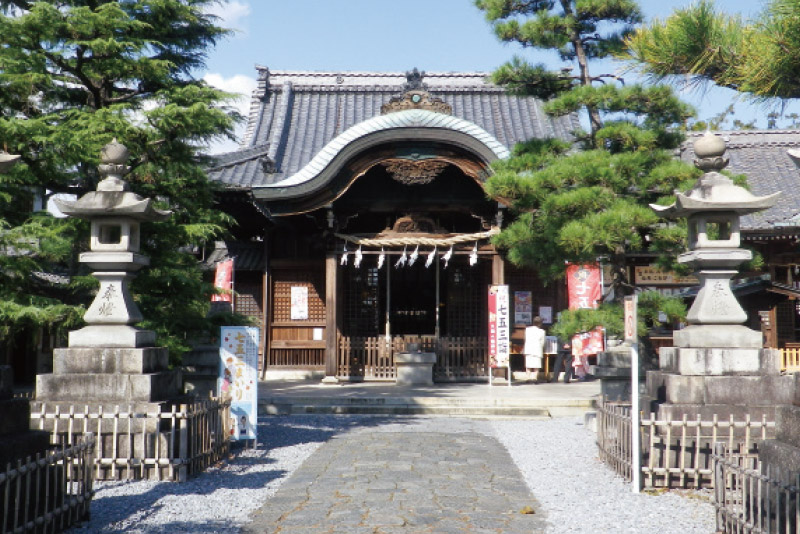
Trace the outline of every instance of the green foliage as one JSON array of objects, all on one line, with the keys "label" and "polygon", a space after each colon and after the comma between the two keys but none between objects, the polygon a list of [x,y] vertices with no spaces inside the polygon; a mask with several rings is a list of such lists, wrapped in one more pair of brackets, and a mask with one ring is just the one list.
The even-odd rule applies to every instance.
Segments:
[{"label": "green foliage", "polygon": [[[677,188],[687,189],[699,172],[675,160],[672,152],[681,142],[680,128],[694,112],[667,87],[619,86],[612,75],[591,76],[589,61],[615,54],[642,16],[636,2],[624,0],[564,0],[558,1],[476,0],[500,39],[530,47],[556,50],[563,60],[574,61],[578,68],[574,76],[570,68],[548,73],[542,66],[532,67],[517,57],[494,73],[493,80],[508,87],[511,92],[549,98],[545,112],[555,116],[586,112],[592,125],[590,133],[574,132],[584,151],[570,151],[551,141],[537,141],[516,147],[511,160],[497,163],[486,187],[488,195],[509,205],[516,218],[493,242],[506,251],[511,263],[535,267],[545,281],[564,276],[564,262],[592,262],[601,256],[611,263],[617,298],[632,291],[623,267],[627,254],[651,249],[653,237],[660,237],[660,222],[648,204],[667,201]],[[663,251],[673,252],[681,241],[679,226],[664,234]]]},{"label": "green foliage", "polygon": [[[0,146],[22,155],[22,163],[7,176],[0,177],[0,198],[24,199],[32,190],[83,193],[96,187],[100,149],[114,137],[131,149],[133,170],[126,178],[134,192],[156,199],[174,213],[168,221],[143,225],[142,252],[150,256],[152,269],[146,269],[132,282],[133,293],[147,321],[140,326],[158,331],[159,342],[168,346],[175,361],[196,332],[213,327],[206,316],[213,288],[203,282],[198,265],[190,250],[218,237],[231,221],[213,208],[214,187],[203,172],[207,160],[200,151],[212,139],[230,135],[238,115],[226,106],[231,97],[193,78],[192,73],[204,65],[207,51],[226,34],[204,10],[213,0],[58,1],[0,1],[0,86]],[[76,261],[77,252],[87,244],[86,223],[30,213],[30,204],[0,202],[0,222],[5,228],[0,235],[0,245],[26,251],[22,256],[0,255],[0,300],[11,300],[21,305],[45,306],[47,302],[34,297],[55,297],[53,301],[71,305],[71,314],[90,301],[87,291],[95,287]],[[53,296],[55,289],[28,284],[31,263],[46,272],[61,269],[74,277],[68,288]],[[63,321],[62,315],[39,314],[45,322]],[[12,317],[3,325],[14,325]]]},{"label": "green foliage", "polygon": [[770,0],[757,20],[745,23],[739,16],[731,16],[717,10],[712,0],[702,0],[686,8],[677,10],[665,20],[658,20],[628,36],[626,53],[622,57],[632,60],[643,72],[657,78],[683,83],[687,78],[694,83],[710,82],[739,91],[758,100],[797,98],[800,94],[800,81],[797,76],[800,47],[800,4],[795,0]]}]

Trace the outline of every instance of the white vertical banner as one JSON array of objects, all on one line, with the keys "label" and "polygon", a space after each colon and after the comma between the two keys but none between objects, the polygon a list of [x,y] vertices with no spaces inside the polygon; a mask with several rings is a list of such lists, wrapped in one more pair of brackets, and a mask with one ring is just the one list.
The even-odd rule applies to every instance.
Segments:
[{"label": "white vertical banner", "polygon": [[259,329],[255,327],[223,326],[220,331],[220,361],[218,381],[218,397],[231,399],[231,413],[230,430],[231,438],[235,440],[256,440],[257,406],[257,369],[258,361]]},{"label": "white vertical banner", "polygon": [[507,285],[491,285],[489,289],[488,301],[489,305],[489,355],[490,373],[489,382],[491,386],[491,368],[506,367],[508,371],[508,384],[511,385],[510,353],[510,306],[509,289]]},{"label": "white vertical banner", "polygon": [[290,289],[291,302],[290,315],[291,320],[308,320],[308,286],[292,286]]},{"label": "white vertical banner", "polygon": [[630,342],[631,350],[631,434],[632,486],[632,493],[639,493],[641,488],[641,462],[639,384],[639,360],[637,322],[638,324],[637,311],[638,299],[636,294],[624,297],[624,338],[626,342]]}]

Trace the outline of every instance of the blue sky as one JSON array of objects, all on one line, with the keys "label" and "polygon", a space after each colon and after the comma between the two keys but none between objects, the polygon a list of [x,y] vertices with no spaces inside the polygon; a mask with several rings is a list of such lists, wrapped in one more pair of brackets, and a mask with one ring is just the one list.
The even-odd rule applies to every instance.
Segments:
[{"label": "blue sky", "polygon": [[[263,65],[278,70],[404,71],[415,67],[428,71],[490,71],[517,54],[535,63],[544,62],[556,66],[562,65],[554,55],[498,42],[480,11],[468,0],[234,0],[222,5],[218,12],[222,26],[237,29],[236,34],[223,41],[210,53],[204,75],[210,83],[230,91],[248,94],[255,86],[255,65]],[[683,92],[683,97],[697,108],[700,119],[710,117],[727,107],[737,96],[734,92],[719,90]],[[647,18],[668,16],[674,8],[687,6],[691,0],[642,0],[640,4]],[[763,7],[763,0],[717,0],[717,7],[731,13],[739,13],[746,18],[754,17]],[[761,106],[750,105],[740,99],[736,105],[736,117],[746,120],[757,118],[759,126],[764,126],[767,111]],[[234,149],[235,145],[214,146],[214,152]],[[241,109],[247,110],[247,98],[242,98]]]}]

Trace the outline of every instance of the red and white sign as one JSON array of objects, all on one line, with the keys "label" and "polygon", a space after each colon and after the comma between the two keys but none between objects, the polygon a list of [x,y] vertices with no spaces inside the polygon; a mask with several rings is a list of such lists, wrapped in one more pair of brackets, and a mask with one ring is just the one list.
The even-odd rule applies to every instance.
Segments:
[{"label": "red and white sign", "polygon": [[489,286],[488,300],[489,304],[489,362],[491,368],[508,367],[510,350],[510,312],[509,289],[507,285]]},{"label": "red and white sign", "polygon": [[637,295],[626,296],[623,303],[624,307],[624,341],[636,342],[638,341],[637,337]]},{"label": "red and white sign", "polygon": [[574,335],[572,341],[572,355],[578,357],[584,357],[594,355],[604,351],[604,332],[602,327],[598,326],[592,331]]},{"label": "red and white sign", "polygon": [[593,309],[597,307],[602,295],[601,271],[599,266],[595,264],[585,264],[581,265],[569,264],[566,270],[568,294],[568,305],[570,310],[579,309]]},{"label": "red and white sign", "polygon": [[216,267],[214,283],[215,288],[223,290],[225,292],[212,295],[211,302],[232,302],[232,283],[234,259],[230,259],[217,263]]}]

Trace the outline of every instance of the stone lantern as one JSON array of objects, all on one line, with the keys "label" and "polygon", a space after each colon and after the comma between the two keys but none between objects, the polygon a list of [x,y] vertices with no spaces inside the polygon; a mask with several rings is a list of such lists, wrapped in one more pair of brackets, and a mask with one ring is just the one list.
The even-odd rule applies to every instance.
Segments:
[{"label": "stone lantern", "polygon": [[695,165],[704,172],[694,187],[686,193],[678,193],[675,203],[669,206],[650,205],[656,212],[667,218],[688,218],[688,251],[678,256],[678,261],[692,267],[700,281],[701,287],[687,315],[688,327],[674,333],[675,347],[690,347],[761,348],[762,334],[742,325],[747,319],[747,315],[731,291],[730,282],[738,266],[752,258],[752,253],[740,247],[740,219],[742,215],[763,210],[770,207],[776,202],[779,192],[765,197],[756,197],[719,172],[729,163],[723,156],[726,150],[725,141],[709,132],[694,143]]},{"label": "stone lantern", "polygon": [[104,178],[99,183],[96,191],[89,192],[75,202],[55,200],[57,207],[66,215],[87,219],[91,222],[90,252],[82,253],[79,260],[94,270],[93,274],[100,282],[100,287],[94,300],[85,314],[84,319],[89,326],[69,333],[69,347],[146,347],[155,345],[155,332],[138,329],[132,326],[142,320],[142,316],[129,291],[128,284],[138,270],[149,264],[149,258],[139,253],[140,247],[140,223],[144,221],[160,221],[168,218],[171,212],[155,209],[152,199],[145,199],[130,191],[127,183],[123,178],[130,168],[125,164],[129,156],[128,148],[114,140],[102,149],[99,171]]},{"label": "stone lantern", "polygon": [[740,248],[740,216],[772,207],[780,193],[758,198],[719,172],[727,165],[725,141],[709,132],[694,143],[695,165],[705,172],[690,191],[677,194],[675,203],[669,206],[650,205],[656,212],[668,218],[687,217],[689,250],[678,257],[678,261],[692,267],[700,282],[699,291],[687,315],[689,326],[673,333],[674,346],[661,348],[659,352],[659,370],[647,372],[646,386],[647,398],[657,403],[659,417],[722,418],[766,417],[774,421],[777,406],[793,402],[794,378],[780,375],[780,351],[763,347],[762,334],[745,326],[747,315],[731,291],[731,280],[740,265],[752,257],[751,252]]}]

